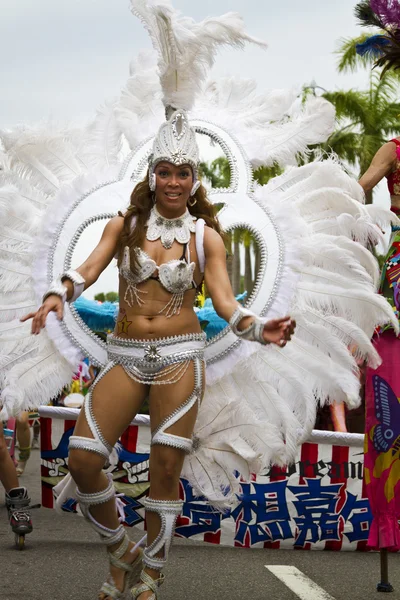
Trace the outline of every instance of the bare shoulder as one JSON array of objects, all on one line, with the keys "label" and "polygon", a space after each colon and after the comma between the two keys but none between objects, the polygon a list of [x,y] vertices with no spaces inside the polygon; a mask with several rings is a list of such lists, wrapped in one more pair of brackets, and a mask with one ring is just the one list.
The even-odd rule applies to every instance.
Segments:
[{"label": "bare shoulder", "polygon": [[206,256],[210,257],[209,256],[214,254],[218,254],[223,252],[225,256],[225,248],[223,240],[218,232],[210,227],[206,226],[204,229],[204,248]]},{"label": "bare shoulder", "polygon": [[122,232],[124,224],[124,219],[122,216],[118,215],[109,220],[107,224],[104,229],[104,235],[115,237],[119,237],[119,236]]},{"label": "bare shoulder", "polygon": [[397,156],[396,155],[396,150],[397,146],[394,141],[389,141],[382,145],[380,149],[378,151],[376,156],[381,155],[382,157],[386,157],[392,159]]}]

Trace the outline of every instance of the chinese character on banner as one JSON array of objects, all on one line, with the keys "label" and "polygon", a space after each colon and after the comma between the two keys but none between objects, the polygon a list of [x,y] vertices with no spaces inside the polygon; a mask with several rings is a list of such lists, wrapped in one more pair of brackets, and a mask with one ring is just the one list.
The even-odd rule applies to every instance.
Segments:
[{"label": "chinese character on banner", "polygon": [[368,503],[364,498],[359,500],[352,494],[346,491],[346,499],[342,508],[338,510],[340,493],[344,484],[337,484],[323,485],[322,479],[306,479],[305,484],[296,486],[287,486],[296,499],[292,502],[297,512],[297,517],[293,517],[297,527],[297,533],[294,546],[304,547],[306,543],[315,543],[325,541],[340,541],[345,522],[352,524],[352,531],[344,533],[351,543],[367,540],[371,518]]},{"label": "chinese character on banner", "polygon": [[246,538],[249,538],[249,545],[253,545],[259,542],[271,542],[294,538],[290,525],[290,516],[286,499],[286,491],[287,481],[278,481],[262,484],[254,483],[242,484],[243,497],[230,515],[236,520],[236,530],[235,541],[242,545],[246,545]]}]

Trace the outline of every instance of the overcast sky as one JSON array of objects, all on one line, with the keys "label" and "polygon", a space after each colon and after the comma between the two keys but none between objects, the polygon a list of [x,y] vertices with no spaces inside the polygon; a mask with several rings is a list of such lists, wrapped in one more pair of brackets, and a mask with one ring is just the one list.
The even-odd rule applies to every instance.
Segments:
[{"label": "overcast sky", "polygon": [[[141,48],[150,47],[150,41],[140,22],[130,14],[128,0],[0,0],[0,35],[1,77],[0,118],[1,126],[12,125],[17,122],[36,121],[45,117],[72,119],[90,116],[97,105],[105,99],[116,95],[127,78],[129,61]],[[353,0],[284,0],[280,2],[269,0],[175,0],[174,5],[196,20],[219,15],[231,10],[240,12],[244,18],[248,32],[267,41],[270,47],[265,51],[256,47],[249,47],[246,52],[227,50],[220,53],[215,70],[218,74],[239,74],[257,78],[261,88],[289,87],[308,83],[314,79],[321,86],[329,89],[364,85],[366,74],[338,75],[335,68],[336,58],[333,54],[338,38],[357,35],[358,31],[353,14]]]},{"label": "overcast sky", "polygon": [[[99,104],[117,95],[127,78],[130,59],[141,49],[151,47],[149,39],[139,20],[130,14],[129,0],[0,0],[0,90],[0,128],[51,118],[65,122],[82,121],[92,115]],[[242,15],[249,33],[266,41],[269,46],[267,50],[249,46],[245,52],[225,50],[218,56],[214,72],[218,75],[240,75],[257,79],[261,89],[301,86],[315,80],[318,85],[329,90],[366,86],[367,72],[339,76],[336,70],[337,57],[333,54],[339,38],[354,36],[360,32],[353,15],[354,0],[280,0],[173,0],[174,7],[197,20],[231,11],[237,11]],[[378,195],[380,201],[384,203],[388,193],[382,187]]]}]

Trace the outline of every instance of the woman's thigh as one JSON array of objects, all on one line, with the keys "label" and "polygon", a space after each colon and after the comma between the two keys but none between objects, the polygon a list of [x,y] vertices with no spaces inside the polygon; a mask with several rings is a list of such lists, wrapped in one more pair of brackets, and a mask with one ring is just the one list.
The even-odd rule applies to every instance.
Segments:
[{"label": "woman's thigh", "polygon": [[[99,381],[94,383],[91,392],[92,414],[103,436],[112,447],[138,412],[148,393],[148,386],[136,382],[128,376],[122,367],[117,365],[105,374]],[[76,424],[74,435],[84,437],[93,438],[84,410],[82,410]]]},{"label": "woman's thigh", "polygon": [[184,437],[191,438],[197,416],[198,408],[198,404],[201,400],[204,392],[204,362],[198,361],[199,374],[196,371],[195,361],[191,361],[185,373],[177,382],[172,384],[156,385],[151,386],[149,395],[150,417],[151,428],[153,432],[161,423],[186,402],[194,392],[198,400],[194,403],[193,407],[180,418],[171,426],[165,430],[165,433],[170,433]]}]

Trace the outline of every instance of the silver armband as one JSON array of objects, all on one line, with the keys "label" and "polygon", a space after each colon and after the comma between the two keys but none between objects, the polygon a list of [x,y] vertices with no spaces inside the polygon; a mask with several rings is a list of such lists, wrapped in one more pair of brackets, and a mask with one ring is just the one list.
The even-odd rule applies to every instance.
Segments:
[{"label": "silver armband", "polygon": [[84,290],[85,280],[77,271],[73,270],[69,270],[62,274],[60,278],[62,282],[67,279],[73,284],[73,294],[71,298],[68,302],[73,302],[82,294]]},{"label": "silver armband", "polygon": [[61,299],[64,305],[65,302],[67,297],[67,288],[59,281],[53,281],[50,287],[43,296],[42,300],[42,304],[49,296],[53,295],[56,295],[61,298]]},{"label": "silver armband", "polygon": [[[265,321],[250,310],[243,308],[240,304],[238,306],[230,319],[229,324],[233,332],[239,337],[248,341],[256,341],[264,345],[268,344],[263,337],[263,333]],[[253,317],[253,322],[245,330],[239,330],[237,326],[244,317]]]}]

